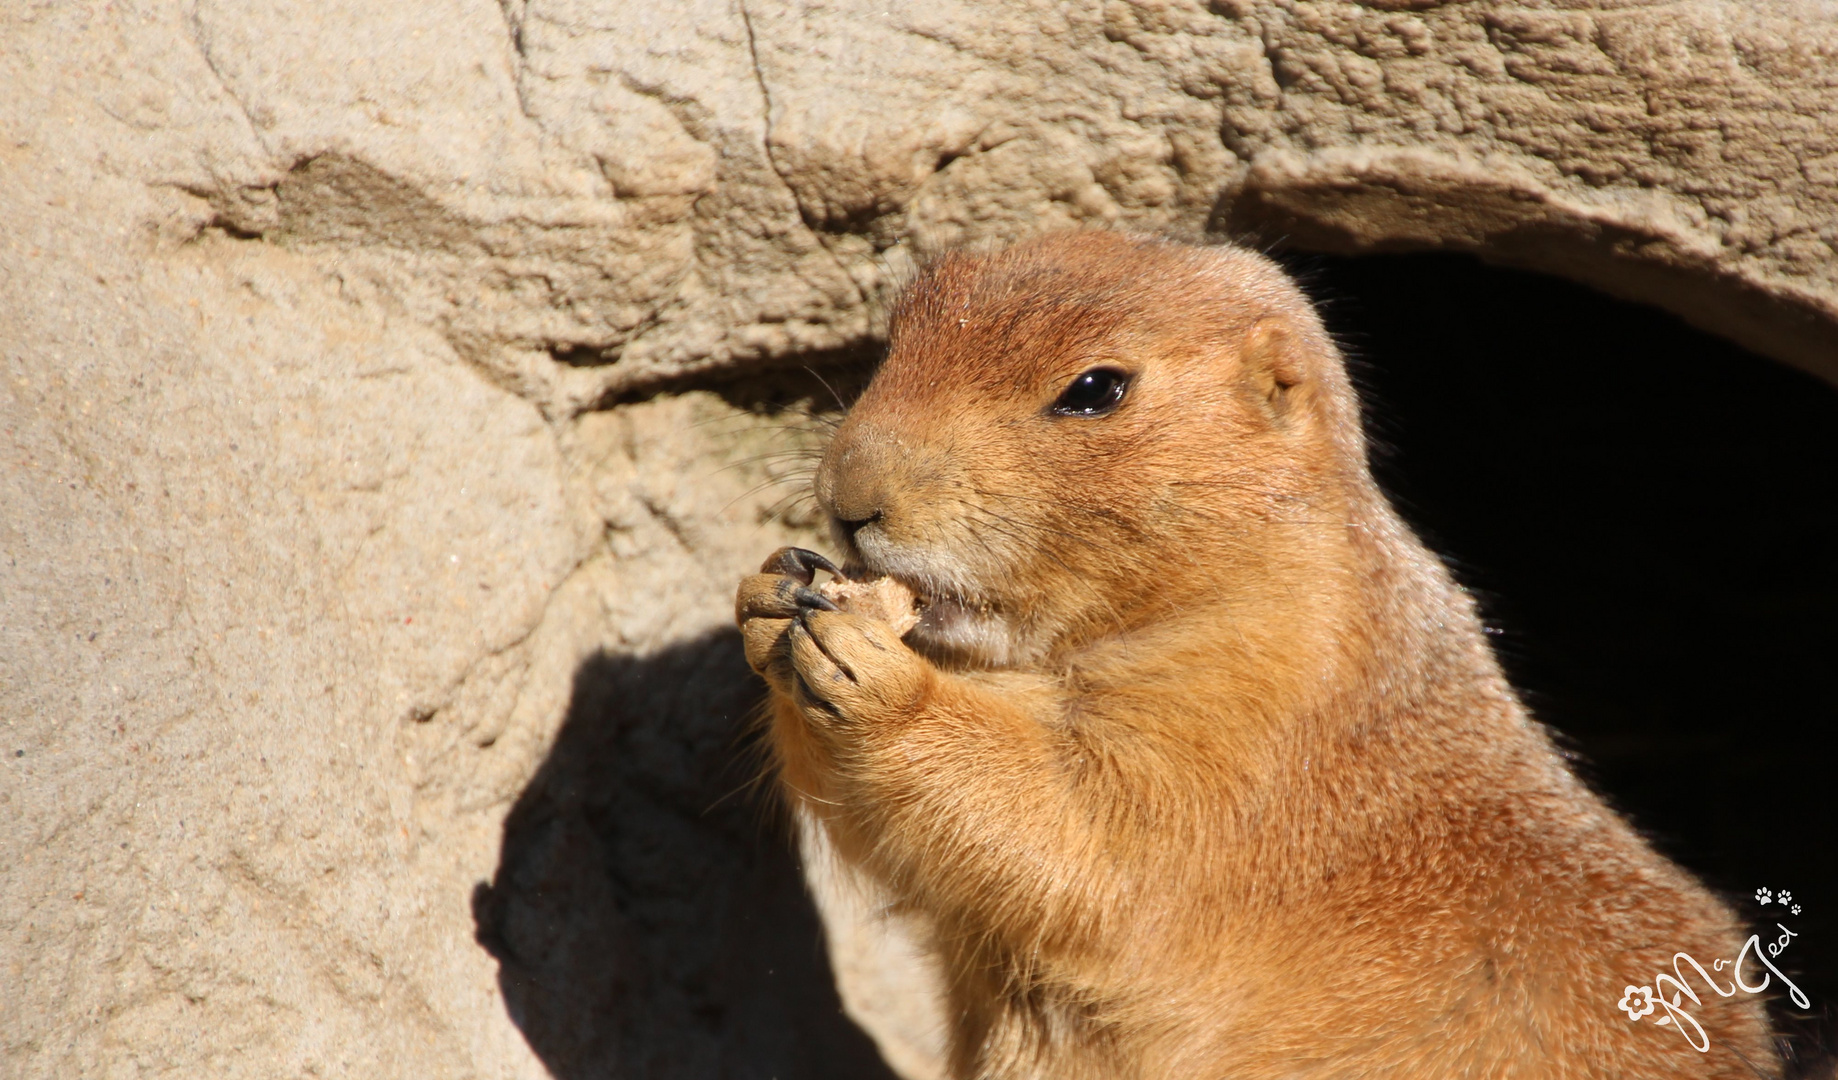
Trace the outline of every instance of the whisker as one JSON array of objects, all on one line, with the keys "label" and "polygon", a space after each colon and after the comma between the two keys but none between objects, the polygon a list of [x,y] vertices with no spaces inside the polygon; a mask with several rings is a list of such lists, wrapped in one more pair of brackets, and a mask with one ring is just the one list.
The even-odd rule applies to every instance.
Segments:
[{"label": "whisker", "polygon": [[[988,508],[971,506],[971,510],[984,516],[981,525],[1010,537],[1020,543],[1028,544],[1031,538],[1026,535],[1027,529],[1034,526],[1015,521]],[[1109,597],[1100,597],[1117,632],[1122,632],[1127,628],[1121,610]],[[1045,555],[1073,577],[1081,576],[1081,572],[1073,567],[1048,547],[1034,544],[1034,550]],[[1068,538],[1090,543],[1094,549],[1102,550],[1101,546],[1086,539],[1066,532]]]},{"label": "whisker", "polygon": [[713,470],[709,475],[712,476],[757,463],[791,460],[799,460],[813,462],[820,460],[821,454],[806,450],[784,450],[755,455],[727,463]]},{"label": "whisker", "polygon": [[807,365],[803,368],[814,377],[831,395],[840,410],[847,411],[847,406],[841,397],[826,379],[812,367]]},{"label": "whisker", "polygon": [[[1009,524],[1018,528],[1030,528],[1054,534],[1068,540],[1083,544],[1096,550],[1105,550],[1105,545],[1096,539],[1053,526],[1035,522],[1024,523],[1017,522],[986,507],[979,507],[983,512],[997,516]],[[972,487],[972,491],[981,496],[988,498],[1003,498],[1003,496]],[[1147,535],[1140,530],[1126,524],[1126,528],[1139,537]],[[1098,513],[1085,507],[1087,513]]]},{"label": "whisker", "polygon": [[842,419],[827,411],[818,411],[801,406],[787,406],[783,411],[795,415],[808,422],[833,430],[841,425]]},{"label": "whisker", "polygon": [[803,501],[808,499],[814,504],[816,498],[809,492],[794,492],[768,507],[765,513],[765,520],[769,522],[776,521],[783,523],[781,518],[791,510],[799,506]]},{"label": "whisker", "polygon": [[724,514],[742,501],[760,492],[772,487],[795,482],[800,478],[794,477],[780,477],[769,479],[753,487],[739,495],[722,507],[717,516]]}]

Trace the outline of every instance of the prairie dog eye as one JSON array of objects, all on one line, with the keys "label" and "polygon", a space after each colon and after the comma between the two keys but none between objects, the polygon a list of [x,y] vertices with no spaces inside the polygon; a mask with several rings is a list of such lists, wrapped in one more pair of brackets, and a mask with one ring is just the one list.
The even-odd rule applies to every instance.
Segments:
[{"label": "prairie dog eye", "polygon": [[1131,381],[1130,374],[1116,368],[1100,367],[1085,372],[1074,379],[1049,409],[1054,415],[1095,417],[1107,415],[1115,410],[1121,402]]}]

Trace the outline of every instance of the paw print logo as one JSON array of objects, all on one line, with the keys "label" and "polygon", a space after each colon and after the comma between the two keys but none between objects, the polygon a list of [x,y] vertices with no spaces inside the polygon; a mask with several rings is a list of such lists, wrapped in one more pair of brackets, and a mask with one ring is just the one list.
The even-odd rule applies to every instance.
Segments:
[{"label": "paw print logo", "polygon": [[1796,915],[1800,914],[1801,910],[1801,906],[1797,904],[1793,904],[1790,909],[1791,914]]},{"label": "paw print logo", "polygon": [[1777,902],[1783,906],[1788,905],[1792,902],[1792,893],[1784,889],[1778,893]]},{"label": "paw print logo", "polygon": [[1651,986],[1625,986],[1624,995],[1616,1007],[1628,1014],[1630,1021],[1637,1021],[1641,1018],[1654,1012],[1655,1006]]},{"label": "paw print logo", "polygon": [[1764,887],[1756,890],[1754,895],[1758,904],[1765,906],[1772,902],[1772,894],[1770,890]]}]

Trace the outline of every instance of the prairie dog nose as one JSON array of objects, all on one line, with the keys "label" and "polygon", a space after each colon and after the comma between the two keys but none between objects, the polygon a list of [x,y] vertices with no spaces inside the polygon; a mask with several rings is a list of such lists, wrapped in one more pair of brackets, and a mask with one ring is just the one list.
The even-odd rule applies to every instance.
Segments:
[{"label": "prairie dog nose", "polygon": [[846,424],[825,453],[815,477],[814,488],[819,504],[833,522],[840,539],[853,543],[863,528],[884,520],[891,500],[892,477],[889,466],[894,459],[886,438],[870,430]]}]

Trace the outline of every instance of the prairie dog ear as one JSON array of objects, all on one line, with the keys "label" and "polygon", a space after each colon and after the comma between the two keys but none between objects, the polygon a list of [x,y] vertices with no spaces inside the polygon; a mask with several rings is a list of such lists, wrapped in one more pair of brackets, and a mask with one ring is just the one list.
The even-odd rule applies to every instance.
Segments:
[{"label": "prairie dog ear", "polygon": [[1260,404],[1276,419],[1285,419],[1291,408],[1290,391],[1303,382],[1306,374],[1303,351],[1286,319],[1270,314],[1258,320],[1245,335],[1240,350],[1240,364],[1243,379]]}]

